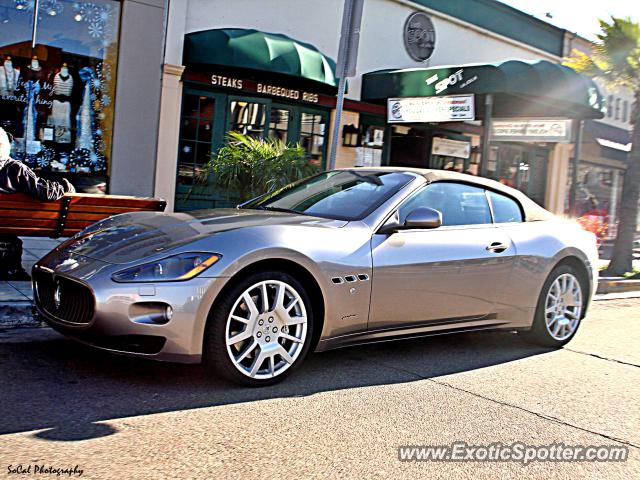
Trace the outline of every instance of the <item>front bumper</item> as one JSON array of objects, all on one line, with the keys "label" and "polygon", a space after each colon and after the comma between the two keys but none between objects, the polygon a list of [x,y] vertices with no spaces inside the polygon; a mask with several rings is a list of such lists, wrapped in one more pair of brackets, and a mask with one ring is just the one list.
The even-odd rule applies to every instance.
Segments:
[{"label": "front bumper", "polygon": [[[185,363],[197,363],[201,361],[204,330],[209,312],[215,298],[225,282],[226,278],[195,278],[185,282],[147,283],[116,283],[111,280],[111,273],[123,266],[115,266],[90,259],[74,257],[78,265],[71,271],[59,266],[60,262],[46,257],[35,265],[33,270],[35,303],[40,313],[48,324],[56,330],[83,343],[108,351],[165,361]],[[50,276],[55,288],[45,289],[38,285],[45,276]],[[153,312],[165,312],[166,306],[170,306],[171,315],[169,320]],[[78,307],[87,303],[86,298],[93,302],[91,309]],[[43,297],[57,295],[57,299]]]}]

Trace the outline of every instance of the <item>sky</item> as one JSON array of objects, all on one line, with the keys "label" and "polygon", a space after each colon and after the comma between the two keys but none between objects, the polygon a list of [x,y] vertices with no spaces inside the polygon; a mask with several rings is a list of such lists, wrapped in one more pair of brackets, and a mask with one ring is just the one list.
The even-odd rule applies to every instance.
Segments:
[{"label": "sky", "polygon": [[[596,34],[600,32],[598,19],[609,19],[611,15],[618,17],[625,17],[629,16],[636,21],[640,21],[640,0],[499,0],[504,3],[559,27],[576,33],[590,40],[596,40]],[[552,18],[547,18],[546,13],[551,14]]]}]

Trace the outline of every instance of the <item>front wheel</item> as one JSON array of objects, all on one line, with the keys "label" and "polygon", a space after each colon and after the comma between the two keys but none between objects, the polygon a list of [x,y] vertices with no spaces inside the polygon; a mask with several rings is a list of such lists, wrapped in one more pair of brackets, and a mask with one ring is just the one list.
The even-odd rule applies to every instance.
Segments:
[{"label": "front wheel", "polygon": [[560,347],[568,343],[575,334],[582,318],[586,299],[585,295],[586,287],[575,269],[568,265],[560,265],[553,270],[543,286],[539,299],[532,328],[524,334],[525,338],[531,342],[550,347]]},{"label": "front wheel", "polygon": [[263,272],[250,275],[225,293],[217,304],[209,320],[205,344],[205,361],[229,380],[249,386],[269,385],[281,380],[302,362],[309,348],[313,329],[313,314],[309,297],[302,285],[293,277],[283,272]]}]

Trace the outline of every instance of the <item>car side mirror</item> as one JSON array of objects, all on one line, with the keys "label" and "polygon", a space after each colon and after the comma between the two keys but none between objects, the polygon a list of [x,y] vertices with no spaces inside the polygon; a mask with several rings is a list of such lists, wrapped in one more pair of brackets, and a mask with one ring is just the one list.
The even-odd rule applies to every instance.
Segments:
[{"label": "car side mirror", "polygon": [[442,215],[440,211],[426,207],[418,207],[410,212],[406,217],[404,225],[400,226],[401,229],[432,229],[440,227],[442,224]]}]

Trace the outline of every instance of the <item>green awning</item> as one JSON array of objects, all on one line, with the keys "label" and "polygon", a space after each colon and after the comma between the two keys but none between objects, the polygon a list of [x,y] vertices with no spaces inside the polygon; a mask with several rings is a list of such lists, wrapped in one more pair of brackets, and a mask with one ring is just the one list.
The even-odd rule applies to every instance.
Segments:
[{"label": "green awning", "polygon": [[604,99],[594,82],[589,78],[576,72],[570,68],[546,61],[529,62],[513,60],[497,64],[483,64],[375,71],[363,75],[362,86],[362,101],[383,102],[388,98],[403,97],[425,97],[461,94],[495,94],[494,107],[494,117],[530,117],[535,116],[581,118],[603,118]]},{"label": "green awning", "polygon": [[312,45],[298,41],[281,34],[267,33],[251,29],[214,29],[187,34],[185,38],[184,55],[185,65],[214,65],[265,71],[298,77],[322,83],[334,87],[338,85],[335,75],[335,62]]}]

